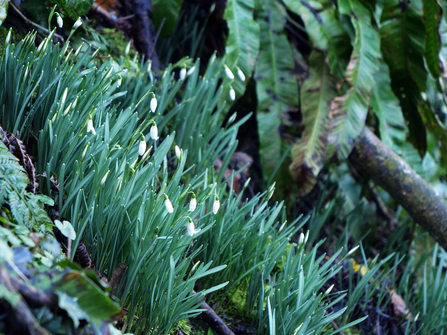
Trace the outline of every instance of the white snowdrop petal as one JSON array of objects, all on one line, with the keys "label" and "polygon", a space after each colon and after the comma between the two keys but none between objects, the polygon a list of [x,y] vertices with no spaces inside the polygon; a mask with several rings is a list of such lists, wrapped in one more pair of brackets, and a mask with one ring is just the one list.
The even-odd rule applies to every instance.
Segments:
[{"label": "white snowdrop petal", "polygon": [[173,210],[173,206],[169,199],[166,199],[164,203],[167,211],[169,213],[173,213],[174,209]]},{"label": "white snowdrop petal", "polygon": [[57,23],[59,28],[62,28],[63,26],[63,20],[61,16],[57,16]]},{"label": "white snowdrop petal", "polygon": [[189,236],[193,236],[195,232],[195,227],[193,222],[191,221],[189,221],[187,225],[187,232]]},{"label": "white snowdrop petal", "polygon": [[192,68],[188,70],[187,75],[188,76],[190,76],[195,70],[195,66],[192,67]]},{"label": "white snowdrop petal", "polygon": [[159,136],[158,138],[158,129],[156,125],[153,125],[150,129],[150,135],[151,139],[156,140],[158,140]]},{"label": "white snowdrop petal", "polygon": [[81,18],[77,18],[79,19],[74,23],[73,28],[76,29],[82,25],[82,23]]},{"label": "white snowdrop petal", "polygon": [[233,80],[234,78],[234,76],[231,70],[226,66],[225,67],[225,72],[227,76],[230,80]]},{"label": "white snowdrop petal", "polygon": [[157,100],[155,97],[151,99],[150,104],[150,109],[152,113],[155,113],[157,106],[158,102],[157,104]]},{"label": "white snowdrop petal", "polygon": [[197,205],[197,201],[196,198],[192,198],[189,205],[189,209],[191,212],[195,210]]},{"label": "white snowdrop petal", "polygon": [[219,200],[215,200],[213,204],[213,213],[216,214],[217,214],[218,211],[220,207],[220,202]]},{"label": "white snowdrop petal", "polygon": [[243,70],[238,69],[237,74],[240,80],[244,82],[245,82],[246,77],[245,76],[243,72],[241,71]]},{"label": "white snowdrop petal", "polygon": [[229,92],[229,96],[232,101],[234,101],[236,97],[236,94],[234,89],[232,87]]},{"label": "white snowdrop petal", "polygon": [[178,146],[177,144],[175,147],[175,154],[178,159],[180,159],[181,151],[179,147]]},{"label": "white snowdrop petal", "polygon": [[139,151],[138,151],[140,156],[143,156],[146,151],[146,144],[145,140],[142,139],[139,144]]},{"label": "white snowdrop petal", "polygon": [[185,68],[182,68],[180,71],[179,77],[181,78],[179,79],[183,81],[185,79],[187,71]]}]

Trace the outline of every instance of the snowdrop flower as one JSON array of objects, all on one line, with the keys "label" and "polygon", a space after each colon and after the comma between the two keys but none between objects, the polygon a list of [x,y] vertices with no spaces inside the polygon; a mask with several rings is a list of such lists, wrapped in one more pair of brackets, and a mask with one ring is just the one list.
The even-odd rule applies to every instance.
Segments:
[{"label": "snowdrop flower", "polygon": [[304,241],[304,234],[302,233],[300,233],[299,240],[298,244],[302,244]]},{"label": "snowdrop flower", "polygon": [[61,28],[63,27],[63,21],[62,17],[58,14],[57,15],[57,23],[60,29]]},{"label": "snowdrop flower", "polygon": [[334,286],[334,284],[332,284],[325,292],[324,294],[327,295],[331,292]]},{"label": "snowdrop flower", "polygon": [[72,105],[72,108],[75,109],[77,104],[78,98],[79,97],[76,97]]},{"label": "snowdrop flower", "polygon": [[165,198],[164,204],[165,204],[166,209],[168,213],[173,213],[174,209],[173,210],[173,206],[171,202],[167,196],[168,195],[164,194]]},{"label": "snowdrop flower", "polygon": [[180,159],[181,154],[181,150],[178,146],[177,144],[175,147],[175,154],[178,159]]},{"label": "snowdrop flower", "polygon": [[186,72],[186,68],[182,68],[180,71],[179,77],[181,81],[182,80],[183,81],[185,79],[187,71]]},{"label": "snowdrop flower", "polygon": [[188,69],[187,76],[190,76],[195,70],[195,66],[193,66],[189,71]]},{"label": "snowdrop flower", "polygon": [[81,156],[81,160],[83,160],[85,157],[90,145],[90,142],[88,142],[83,151]]},{"label": "snowdrop flower", "polygon": [[190,272],[192,274],[196,269],[200,263],[200,261],[197,261],[193,266]]},{"label": "snowdrop flower", "polygon": [[64,89],[63,95],[61,101],[61,105],[63,105],[65,103],[68,92],[68,87]]},{"label": "snowdrop flower", "polygon": [[155,97],[155,95],[154,95],[150,102],[150,109],[152,113],[155,113],[157,106],[157,99]]},{"label": "snowdrop flower", "polygon": [[83,41],[81,44],[76,50],[74,54],[74,57],[77,57],[80,51],[83,46]]},{"label": "snowdrop flower", "polygon": [[156,140],[158,140],[159,136],[158,135],[158,129],[155,123],[156,122],[154,122],[150,129],[150,135],[151,139]]},{"label": "snowdrop flower", "polygon": [[82,25],[82,22],[80,16],[77,21],[74,23],[73,28],[74,29],[76,29]]},{"label": "snowdrop flower", "polygon": [[117,82],[117,88],[119,88],[120,87],[122,82],[122,78],[120,77]]},{"label": "snowdrop flower", "polygon": [[240,68],[238,68],[237,73],[238,76],[242,82],[245,82],[246,78],[244,74]]},{"label": "snowdrop flower", "polygon": [[5,44],[9,44],[11,37],[11,31],[10,29],[5,40]]},{"label": "snowdrop flower", "polygon": [[65,110],[63,114],[63,116],[67,115],[69,112],[72,106],[71,102]]},{"label": "snowdrop flower", "polygon": [[93,125],[92,117],[90,115],[87,125],[87,132],[92,132],[94,136],[95,134],[96,136],[96,132]]},{"label": "snowdrop flower", "polygon": [[233,80],[234,78],[234,76],[231,70],[225,65],[225,72],[227,76],[230,80]]},{"label": "snowdrop flower", "polygon": [[192,220],[190,219],[187,225],[187,233],[189,236],[193,236],[195,232],[195,226]]},{"label": "snowdrop flower", "polygon": [[128,55],[130,51],[130,49],[131,43],[129,42],[126,47],[125,51],[124,52],[125,55]]},{"label": "snowdrop flower", "polygon": [[197,205],[197,201],[195,196],[193,193],[193,196],[190,201],[189,208],[189,209],[191,212],[195,210]]},{"label": "snowdrop flower", "polygon": [[143,156],[146,151],[146,143],[144,135],[141,135],[141,137],[139,145],[139,151],[138,151],[140,156]]},{"label": "snowdrop flower", "polygon": [[110,171],[109,169],[102,179],[100,183],[101,186],[103,186],[107,178]]},{"label": "snowdrop flower", "polygon": [[220,202],[218,197],[217,196],[213,204],[213,213],[216,215],[217,214],[220,207]]},{"label": "snowdrop flower", "polygon": [[360,246],[357,246],[353,248],[346,254],[345,258],[346,257],[347,257],[356,251],[359,247]]},{"label": "snowdrop flower", "polygon": [[229,92],[229,96],[232,101],[234,101],[236,97],[236,95],[235,90],[231,87]]}]

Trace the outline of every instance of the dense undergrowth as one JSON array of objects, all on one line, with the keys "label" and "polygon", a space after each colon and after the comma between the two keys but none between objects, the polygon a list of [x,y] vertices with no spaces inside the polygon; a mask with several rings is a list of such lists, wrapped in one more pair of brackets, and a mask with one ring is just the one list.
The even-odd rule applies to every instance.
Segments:
[{"label": "dense undergrowth", "polygon": [[[3,142],[0,146],[0,189],[1,209],[0,306],[5,316],[0,317],[0,332],[28,333],[32,329],[59,334],[105,333],[160,334],[182,334],[187,327],[191,334],[212,333],[199,319],[204,298],[238,334],[337,334],[399,332],[403,334],[439,334],[447,328],[446,304],[445,251],[437,246],[423,247],[424,232],[413,231],[414,243],[405,241],[414,226],[400,209],[395,216],[401,223],[393,230],[384,232],[386,227],[372,216],[373,210],[362,198],[362,188],[347,172],[348,166],[341,164],[317,182],[318,193],[308,211],[295,204],[295,211],[310,215],[291,215],[281,198],[283,190],[269,184],[261,193],[249,192],[253,185],[246,173],[249,164],[235,165],[240,128],[251,118],[229,113],[229,93],[234,87],[239,95],[247,83],[239,77],[229,78],[228,69],[234,67],[232,55],[218,59],[214,53],[207,62],[184,57],[160,72],[152,71],[150,62],[141,61],[136,54],[125,52],[105,60],[88,45],[53,44],[53,32],[36,46],[35,32],[21,39],[7,35],[0,61],[0,122]],[[380,253],[370,248],[380,232],[388,237]],[[34,300],[23,290],[24,285],[39,298]],[[18,311],[27,311],[24,319]]]}]

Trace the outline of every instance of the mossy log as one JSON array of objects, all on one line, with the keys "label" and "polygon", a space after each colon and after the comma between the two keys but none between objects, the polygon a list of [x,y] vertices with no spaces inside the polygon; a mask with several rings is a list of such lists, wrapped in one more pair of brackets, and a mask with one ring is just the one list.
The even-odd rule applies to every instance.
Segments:
[{"label": "mossy log", "polygon": [[402,159],[384,144],[372,131],[365,127],[355,143],[354,148],[350,156],[350,160],[358,166],[377,183],[382,187],[399,203],[403,206],[412,217],[416,223],[421,224],[429,233],[443,248],[447,250],[447,202],[438,194],[411,168],[407,162]]}]

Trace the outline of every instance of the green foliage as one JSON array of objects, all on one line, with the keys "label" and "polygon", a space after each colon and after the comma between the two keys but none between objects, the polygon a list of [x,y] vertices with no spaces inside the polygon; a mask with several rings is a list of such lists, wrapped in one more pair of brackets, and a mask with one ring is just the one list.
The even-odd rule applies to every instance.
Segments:
[{"label": "green foliage", "polygon": [[55,0],[51,2],[53,2],[59,5],[63,10],[65,14],[76,20],[79,16],[85,15],[89,11],[92,6],[94,0]]},{"label": "green foliage", "polygon": [[[224,15],[224,18],[227,22],[229,33],[225,48],[225,61],[235,77],[239,69],[241,70],[247,79],[251,77],[255,68],[256,62],[260,48],[260,37],[259,39],[260,29],[259,24],[254,20],[253,13],[255,6],[255,0],[228,0]],[[242,96],[245,90],[246,85],[246,81],[240,81],[236,79],[232,84],[236,93],[236,97]]]},{"label": "green foliage", "polygon": [[292,153],[293,160],[290,168],[292,175],[299,182],[300,192],[306,193],[310,192],[316,183],[316,179],[322,168],[326,160],[330,124],[329,113],[329,106],[328,101],[332,100],[336,95],[335,81],[323,59],[323,53],[316,51],[310,57],[310,72],[309,76],[304,83],[302,88],[301,111],[303,119],[304,130],[300,140],[293,146]]},{"label": "green foliage", "polygon": [[9,0],[0,0],[0,27],[2,23],[3,23],[7,16],[8,8],[9,4]]},{"label": "green foliage", "polygon": [[[289,74],[294,70],[294,62],[292,54],[292,48],[285,34],[283,19],[283,14],[279,5],[273,0],[266,0],[261,4],[265,10],[259,13],[257,20],[260,27],[260,50],[255,70],[256,88],[258,103],[257,121],[260,138],[260,154],[263,168],[264,178],[268,180],[281,158],[284,145],[279,132],[281,125],[288,123],[286,113],[290,110],[295,110],[298,106],[298,87],[296,79]],[[277,186],[282,187],[287,183],[279,182]]]},{"label": "green foliage", "polygon": [[18,159],[9,152],[4,143],[0,141],[0,203],[9,202],[10,207],[13,218],[17,223],[31,227],[40,231],[45,231],[52,223],[47,214],[43,205],[46,204],[52,206],[54,203],[52,199],[43,195],[37,195],[26,191],[29,181],[28,177],[22,166],[18,163]]},{"label": "green foliage", "polygon": [[176,23],[182,6],[183,0],[168,0],[170,1],[162,0],[156,0],[151,2],[153,7],[152,11],[155,26],[159,26],[163,19],[164,21],[163,27],[161,31],[161,37],[165,37],[170,36],[174,33]]}]

